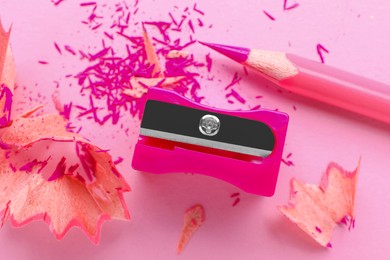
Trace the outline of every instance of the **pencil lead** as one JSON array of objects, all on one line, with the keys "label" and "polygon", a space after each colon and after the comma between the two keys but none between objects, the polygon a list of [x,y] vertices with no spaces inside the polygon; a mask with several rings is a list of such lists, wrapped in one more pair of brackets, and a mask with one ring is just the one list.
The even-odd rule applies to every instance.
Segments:
[{"label": "pencil lead", "polygon": [[242,63],[246,61],[248,57],[250,50],[251,49],[247,48],[232,46],[217,44],[213,43],[209,43],[198,41],[199,43],[208,47],[232,59],[238,62]]}]

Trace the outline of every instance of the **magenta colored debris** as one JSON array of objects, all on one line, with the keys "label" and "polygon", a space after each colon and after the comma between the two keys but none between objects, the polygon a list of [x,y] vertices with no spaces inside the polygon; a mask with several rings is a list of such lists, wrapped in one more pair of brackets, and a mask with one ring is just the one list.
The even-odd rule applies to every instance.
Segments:
[{"label": "magenta colored debris", "polygon": [[57,6],[62,2],[65,0],[51,0],[52,3],[56,6]]},{"label": "magenta colored debris", "polygon": [[240,194],[241,193],[237,192],[230,195],[231,198],[239,196]]},{"label": "magenta colored debris", "polygon": [[37,165],[38,165],[41,163],[36,159],[32,161],[27,163],[19,168],[19,171],[24,171],[28,173],[31,173],[33,168]]},{"label": "magenta colored debris", "polygon": [[322,233],[322,231],[317,225],[315,228],[318,233]]},{"label": "magenta colored debris", "polygon": [[227,93],[226,96],[227,98],[232,96],[233,97],[238,101],[243,104],[247,103],[246,102],[246,100],[239,95],[234,89],[231,89],[231,91],[228,95]]},{"label": "magenta colored debris", "polygon": [[0,149],[5,150],[7,150],[12,148],[9,144],[5,143],[0,140]]},{"label": "magenta colored debris", "polygon": [[64,110],[59,113],[64,117],[64,118],[68,120],[70,119],[70,115],[72,106],[72,102],[68,103],[70,104],[64,104],[63,109]]},{"label": "magenta colored debris", "polygon": [[293,106],[294,112],[295,110],[296,112],[297,108],[294,104]]},{"label": "magenta colored debris", "polygon": [[55,41],[54,44],[54,45],[59,54],[62,54],[62,52],[59,46]]},{"label": "magenta colored debris", "polygon": [[263,11],[263,12],[270,20],[275,21],[275,18],[270,14],[264,10]]},{"label": "magenta colored debris", "polygon": [[74,55],[76,55],[76,53],[73,49],[73,48],[68,45],[66,45],[64,46],[65,50]]},{"label": "magenta colored debris", "polygon": [[249,110],[259,110],[261,107],[261,105],[257,105],[253,107]]},{"label": "magenta colored debris", "polygon": [[11,90],[4,84],[3,83],[0,87],[1,90],[0,95],[0,100],[1,100],[5,99],[4,108],[3,106],[3,111],[0,111],[0,127],[8,126],[11,121],[11,112],[13,100],[13,94]]},{"label": "magenta colored debris", "polygon": [[66,165],[65,163],[66,159],[65,157],[62,157],[60,161],[57,165],[54,171],[50,177],[49,176],[48,181],[53,181],[60,178],[65,175]]},{"label": "magenta colored debris", "polygon": [[249,73],[246,66],[243,66],[244,73],[247,77],[249,74]]},{"label": "magenta colored debris", "polygon": [[170,11],[168,14],[170,17],[172,21],[175,25],[179,25],[178,24],[176,20]]},{"label": "magenta colored debris", "polygon": [[293,153],[289,153],[286,157],[286,158],[290,158],[292,154]]},{"label": "magenta colored debris", "polygon": [[352,219],[348,217],[345,217],[339,222],[345,224],[347,227],[348,225],[348,230],[350,230],[355,227],[355,219]]},{"label": "magenta colored debris", "polygon": [[70,175],[74,175],[72,174],[79,168],[79,164],[76,164],[71,166],[68,168],[68,172]]},{"label": "magenta colored debris", "polygon": [[332,244],[330,243],[328,243],[327,246],[328,248],[332,248]]},{"label": "magenta colored debris", "polygon": [[83,2],[85,3],[80,3],[80,6],[83,7],[87,6],[96,5],[96,2]]},{"label": "magenta colored debris", "polygon": [[159,31],[161,35],[163,38],[163,43],[166,43],[170,41],[170,38],[168,34],[168,29],[170,28],[171,24],[171,23],[159,21],[160,22],[145,22],[142,24],[150,25],[156,27]]},{"label": "magenta colored debris", "polygon": [[317,51],[318,56],[319,55],[321,62],[321,63],[325,63],[324,56],[323,57],[323,52],[329,53],[329,52],[323,45],[319,44],[318,43],[316,47]]},{"label": "magenta colored debris", "polygon": [[197,21],[198,21],[198,25],[199,27],[203,27],[204,25],[203,21],[202,20],[198,18]]},{"label": "magenta colored debris", "polygon": [[288,6],[288,0],[284,0],[283,8],[284,10],[285,11],[293,9],[299,6],[299,4],[297,3],[291,4],[293,5]]},{"label": "magenta colored debris", "polygon": [[94,26],[90,29],[95,30],[102,26],[104,24],[98,24]]},{"label": "magenta colored debris", "polygon": [[114,39],[113,36],[106,32],[103,33],[110,39],[113,40]]},{"label": "magenta colored debris", "polygon": [[232,206],[234,207],[240,202],[240,198],[238,196],[233,203]]},{"label": "magenta colored debris", "polygon": [[294,166],[294,163],[292,161],[286,160],[282,158],[281,160],[282,162],[283,163],[288,166]]},{"label": "magenta colored debris", "polygon": [[241,81],[242,78],[238,76],[238,73],[236,72],[233,77],[232,81],[225,87],[225,91],[226,90],[233,86],[237,84]]},{"label": "magenta colored debris", "polygon": [[100,150],[96,150],[96,152],[99,152],[97,153],[101,152],[105,153],[110,151],[110,149],[103,149],[105,150],[101,149]]},{"label": "magenta colored debris", "polygon": [[49,156],[49,158],[43,161],[39,161],[36,159],[35,159],[32,161],[27,163],[19,168],[19,171],[24,171],[28,173],[31,173],[34,167],[35,168],[36,166],[40,166],[40,167],[37,172],[38,173],[40,173],[44,167],[48,164],[48,160],[51,158]]},{"label": "magenta colored debris", "polygon": [[263,96],[257,96],[254,98],[258,99],[263,98]]},{"label": "magenta colored debris", "polygon": [[196,13],[197,12],[202,15],[204,15],[206,14],[202,11],[198,9],[197,8],[196,4],[197,6],[196,2],[193,7],[193,9]]},{"label": "magenta colored debris", "polygon": [[192,20],[189,20],[188,23],[190,30],[191,28],[192,33],[195,33],[194,26],[193,28]]},{"label": "magenta colored debris", "polygon": [[39,64],[42,64],[45,65],[49,63],[46,61],[38,61]]},{"label": "magenta colored debris", "polygon": [[206,55],[206,66],[209,73],[211,70],[212,64],[212,60],[210,56],[210,53]]},{"label": "magenta colored debris", "polygon": [[124,159],[122,157],[118,157],[118,159],[113,162],[115,165],[120,164],[122,162],[123,162]]},{"label": "magenta colored debris", "polygon": [[9,166],[13,172],[16,172],[17,170],[17,168],[11,163],[9,163]]}]

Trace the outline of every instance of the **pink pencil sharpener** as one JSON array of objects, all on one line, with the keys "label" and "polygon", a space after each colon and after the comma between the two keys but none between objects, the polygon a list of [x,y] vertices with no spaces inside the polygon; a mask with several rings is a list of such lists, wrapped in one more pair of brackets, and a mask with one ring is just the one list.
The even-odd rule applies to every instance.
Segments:
[{"label": "pink pencil sharpener", "polygon": [[232,111],[213,108],[195,103],[172,91],[159,88],[150,88],[147,94],[147,99],[142,119],[139,137],[135,149],[132,163],[132,167],[137,170],[157,174],[176,172],[182,172],[208,175],[230,183],[249,193],[266,196],[272,196],[275,190],[289,119],[288,114],[263,109],[247,111]]}]

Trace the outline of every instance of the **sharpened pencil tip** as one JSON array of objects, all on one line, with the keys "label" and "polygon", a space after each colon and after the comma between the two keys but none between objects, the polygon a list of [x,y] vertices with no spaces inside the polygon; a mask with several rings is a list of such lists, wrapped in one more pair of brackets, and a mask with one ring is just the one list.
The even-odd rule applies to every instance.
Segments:
[{"label": "sharpened pencil tip", "polygon": [[242,63],[246,61],[248,57],[250,50],[251,49],[247,48],[232,46],[210,43],[199,41],[198,40],[199,43],[208,47],[232,59],[238,62]]}]

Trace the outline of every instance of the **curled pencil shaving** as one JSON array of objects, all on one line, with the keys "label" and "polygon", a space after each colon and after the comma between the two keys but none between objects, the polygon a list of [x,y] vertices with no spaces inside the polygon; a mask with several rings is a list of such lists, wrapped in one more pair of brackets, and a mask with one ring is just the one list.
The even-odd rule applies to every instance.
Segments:
[{"label": "curled pencil shaving", "polygon": [[180,253],[182,252],[184,248],[188,243],[191,238],[201,225],[204,223],[205,219],[205,215],[204,208],[200,205],[195,205],[187,210],[184,216],[184,222],[180,238],[177,247],[177,252]]},{"label": "curled pencil shaving", "polygon": [[[66,142],[73,143],[84,151],[78,155],[79,163],[90,176],[89,180],[83,179],[73,165],[66,165],[65,156],[62,162],[51,175],[49,179],[44,179],[46,169],[37,163],[30,166],[30,174],[26,173],[25,168],[11,169],[7,160],[2,160],[0,164],[0,209],[3,210],[2,223],[9,217],[11,222],[14,226],[21,226],[37,219],[41,219],[48,223],[51,230],[57,239],[61,239],[71,227],[78,226],[83,230],[93,243],[99,243],[101,224],[108,219],[130,219],[129,213],[125,204],[122,194],[130,189],[126,182],[116,169],[109,154],[86,141],[80,136],[66,131],[66,121],[60,115],[54,114],[31,118],[19,118],[14,120],[13,124],[2,131],[0,137],[1,143],[7,145],[8,149],[14,149],[20,152],[43,140],[49,140],[62,143]],[[5,158],[6,150],[3,149],[1,158]]]},{"label": "curled pencil shaving", "polygon": [[291,179],[290,199],[289,204],[284,206],[279,206],[278,209],[289,219],[321,245],[325,247],[331,247],[330,241],[334,229],[339,223],[349,224],[349,229],[354,227],[355,221],[355,202],[357,179],[360,166],[360,161],[355,171],[351,172],[347,172],[335,163],[329,165],[320,185],[311,185],[295,179]]}]

